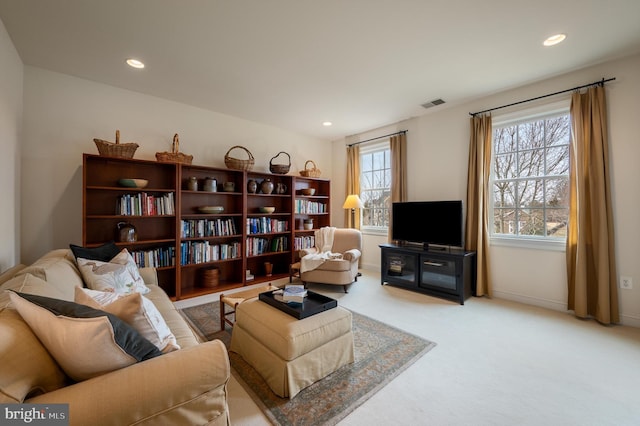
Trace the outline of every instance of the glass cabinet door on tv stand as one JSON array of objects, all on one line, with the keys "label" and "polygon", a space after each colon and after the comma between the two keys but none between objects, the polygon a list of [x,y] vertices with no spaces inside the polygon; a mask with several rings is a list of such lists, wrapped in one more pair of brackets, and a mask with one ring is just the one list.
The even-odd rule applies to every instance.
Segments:
[{"label": "glass cabinet door on tv stand", "polygon": [[419,270],[418,266],[419,258],[419,253],[413,253],[394,251],[389,251],[382,256],[382,282],[392,282],[417,287],[419,282]]}]

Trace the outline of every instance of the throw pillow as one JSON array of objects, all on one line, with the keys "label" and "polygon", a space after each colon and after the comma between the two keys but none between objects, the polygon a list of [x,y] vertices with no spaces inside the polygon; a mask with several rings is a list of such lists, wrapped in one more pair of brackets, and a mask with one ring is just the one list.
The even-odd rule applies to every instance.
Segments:
[{"label": "throw pillow", "polygon": [[85,283],[89,289],[104,291],[109,291],[119,293],[128,294],[136,292],[145,294],[151,291],[146,286],[139,272],[134,260],[127,250],[128,249],[124,249],[108,262],[101,261],[82,258],[77,258],[77,263]]},{"label": "throw pillow", "polygon": [[180,349],[175,337],[167,325],[164,319],[154,304],[150,300],[138,293],[123,295],[115,293],[98,291],[76,287],[75,292],[75,302],[113,314],[131,326],[164,353]]},{"label": "throw pillow", "polygon": [[22,293],[12,292],[10,298],[16,309],[52,356],[72,380],[81,381],[94,377],[161,355],[160,351],[131,327],[114,315],[82,305],[62,300]]},{"label": "throw pillow", "polygon": [[0,286],[0,403],[20,403],[31,397],[58,389],[66,385],[68,378],[12,304],[10,298],[11,290],[56,298],[61,298],[61,293],[54,286],[30,274],[25,274],[13,278]]},{"label": "throw pillow", "polygon": [[116,245],[114,241],[109,242],[97,247],[84,247],[71,244],[69,246],[76,259],[81,258],[93,260],[98,260],[104,262],[108,262],[118,254],[121,250]]}]

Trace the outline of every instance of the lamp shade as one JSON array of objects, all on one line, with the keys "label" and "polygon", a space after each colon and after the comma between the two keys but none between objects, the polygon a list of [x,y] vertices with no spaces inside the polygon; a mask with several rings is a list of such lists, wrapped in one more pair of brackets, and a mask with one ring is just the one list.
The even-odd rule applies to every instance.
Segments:
[{"label": "lamp shade", "polygon": [[357,194],[350,194],[346,199],[343,205],[344,210],[345,209],[351,209],[362,208],[365,206],[364,205]]}]

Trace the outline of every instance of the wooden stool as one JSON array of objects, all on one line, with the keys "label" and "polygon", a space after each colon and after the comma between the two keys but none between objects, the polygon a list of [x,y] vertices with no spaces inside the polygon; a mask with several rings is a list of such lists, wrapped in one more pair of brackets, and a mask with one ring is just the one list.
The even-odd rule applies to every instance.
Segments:
[{"label": "wooden stool", "polygon": [[292,283],[293,278],[296,273],[299,278],[301,264],[300,262],[296,262],[296,263],[291,264],[289,268],[289,282]]},{"label": "wooden stool", "polygon": [[[220,316],[220,321],[221,331],[225,330],[225,324],[229,324],[233,328],[234,323],[230,318],[226,318],[232,314],[234,314],[238,305],[248,299],[255,298],[261,293],[279,289],[270,284],[263,287],[259,287],[243,291],[231,293],[232,294],[220,294],[219,304]],[[225,305],[227,305],[233,309],[230,311],[226,312]]]}]

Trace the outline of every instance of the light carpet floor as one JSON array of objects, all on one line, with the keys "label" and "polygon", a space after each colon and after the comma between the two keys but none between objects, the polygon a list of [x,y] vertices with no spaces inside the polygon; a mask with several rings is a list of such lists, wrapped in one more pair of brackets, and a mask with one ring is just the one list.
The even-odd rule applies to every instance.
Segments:
[{"label": "light carpet floor", "polygon": [[[339,423],[343,426],[358,425],[550,425],[613,426],[640,425],[640,329],[626,326],[605,327],[594,321],[579,320],[568,314],[498,299],[469,298],[464,305],[393,287],[380,285],[378,272],[363,270],[363,274],[346,295],[339,287],[312,284],[311,289],[337,299],[340,305],[424,338],[438,342],[437,346]],[[239,383],[232,378],[229,387],[229,406],[232,425],[266,425],[270,424]],[[203,303],[206,298],[176,303],[180,307]],[[210,301],[217,295],[208,295]]]}]

